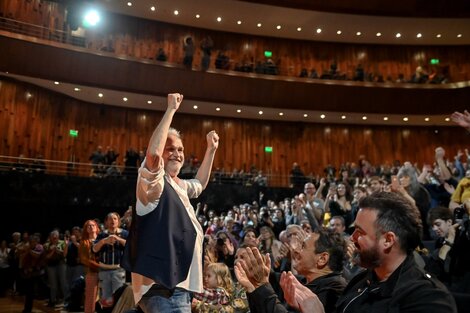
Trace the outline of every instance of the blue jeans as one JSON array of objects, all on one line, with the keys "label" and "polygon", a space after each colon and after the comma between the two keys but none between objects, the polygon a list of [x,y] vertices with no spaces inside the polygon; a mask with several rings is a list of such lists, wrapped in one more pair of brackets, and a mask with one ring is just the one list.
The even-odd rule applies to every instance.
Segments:
[{"label": "blue jeans", "polygon": [[191,301],[190,292],[182,289],[176,288],[173,294],[170,298],[166,298],[158,296],[148,297],[143,297],[139,303],[139,305],[143,312],[148,313],[156,313],[160,312],[167,313],[191,313]]},{"label": "blue jeans", "polygon": [[100,286],[101,290],[101,299],[111,300],[113,298],[113,294],[121,287],[125,284],[126,274],[123,268],[112,270],[101,270],[98,275],[99,275]]}]

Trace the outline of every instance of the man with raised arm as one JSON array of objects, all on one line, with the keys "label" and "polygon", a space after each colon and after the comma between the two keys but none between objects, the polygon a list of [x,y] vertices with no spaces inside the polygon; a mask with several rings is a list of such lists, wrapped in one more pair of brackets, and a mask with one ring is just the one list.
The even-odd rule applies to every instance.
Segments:
[{"label": "man with raised arm", "polygon": [[203,242],[203,232],[189,199],[198,197],[207,185],[209,180],[213,161],[220,139],[214,130],[207,133],[207,149],[201,165],[194,179],[186,180],[179,179],[177,176],[184,162],[184,149],[179,132],[169,126],[183,99],[183,95],[176,93],[168,95],[168,107],[162,119],[150,138],[146,157],[139,170],[136,192],[137,200],[122,266],[132,272],[132,284],[135,302],[145,313],[164,312],[191,312],[190,292],[202,292],[203,288],[202,246]]}]

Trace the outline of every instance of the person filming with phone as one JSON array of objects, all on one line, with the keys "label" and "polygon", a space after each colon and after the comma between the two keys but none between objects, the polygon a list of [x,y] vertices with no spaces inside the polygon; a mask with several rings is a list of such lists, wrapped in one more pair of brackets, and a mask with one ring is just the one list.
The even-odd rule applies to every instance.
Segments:
[{"label": "person filming with phone", "polygon": [[436,241],[436,248],[428,260],[425,269],[431,273],[436,275],[452,292],[470,293],[470,241],[469,216],[470,200],[455,209],[453,213],[451,209],[444,207],[435,207],[430,210],[428,216],[428,221],[434,231],[438,237]]}]

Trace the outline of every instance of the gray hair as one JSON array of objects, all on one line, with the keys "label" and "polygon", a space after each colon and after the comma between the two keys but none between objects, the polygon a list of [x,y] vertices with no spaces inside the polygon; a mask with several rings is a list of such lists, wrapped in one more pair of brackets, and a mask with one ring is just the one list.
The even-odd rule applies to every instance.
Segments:
[{"label": "gray hair", "polygon": [[420,185],[417,178],[418,178],[416,171],[413,167],[410,167],[404,166],[402,167],[401,167],[397,175],[399,179],[400,178],[404,176],[406,176],[410,178],[410,184],[408,188],[411,196],[415,196],[418,191],[419,191]]},{"label": "gray hair", "polygon": [[173,135],[180,139],[182,139],[181,136],[180,130],[179,132],[177,129],[176,129],[172,127],[171,126],[168,130],[168,135]]}]

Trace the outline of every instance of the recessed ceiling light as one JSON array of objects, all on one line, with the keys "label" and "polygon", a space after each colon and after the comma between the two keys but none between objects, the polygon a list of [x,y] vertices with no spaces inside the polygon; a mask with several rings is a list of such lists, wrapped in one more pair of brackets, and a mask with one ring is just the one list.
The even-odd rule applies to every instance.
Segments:
[{"label": "recessed ceiling light", "polygon": [[74,91],[80,91],[80,88],[76,87],[75,86]]},{"label": "recessed ceiling light", "polygon": [[241,113],[241,109],[237,109],[237,113]]},{"label": "recessed ceiling light", "polygon": [[198,14],[197,13],[195,17],[198,19],[200,18],[200,15]]},{"label": "recessed ceiling light", "polygon": [[458,34],[457,37],[457,38],[461,38],[462,36],[462,34]]},{"label": "recessed ceiling light", "polygon": [[424,120],[424,121],[428,122],[430,120],[427,116]]},{"label": "recessed ceiling light", "polygon": [[279,112],[279,116],[283,116],[285,114],[283,112]]},{"label": "recessed ceiling light", "polygon": [[335,32],[339,35],[343,33],[342,32],[341,30],[337,30],[337,32]]},{"label": "recessed ceiling light", "polygon": [[217,17],[216,21],[217,19],[217,22],[221,22],[222,20],[222,18],[221,17]]},{"label": "recessed ceiling light", "polygon": [[307,118],[308,116],[308,114],[304,114],[303,117]]},{"label": "recessed ceiling light", "polygon": [[444,119],[446,120],[444,121],[449,122],[450,120],[450,118],[448,117]]},{"label": "recessed ceiling light", "polygon": [[367,120],[367,116],[363,116],[362,118],[363,120]]},{"label": "recessed ceiling light", "polygon": [[198,107],[199,106],[195,105],[194,104],[193,109],[198,109]]},{"label": "recessed ceiling light", "polygon": [[132,2],[127,2],[127,4],[129,7],[132,6]]},{"label": "recessed ceiling light", "polygon": [[278,25],[275,27],[279,30],[282,28],[281,25]]},{"label": "recessed ceiling light", "polygon": [[238,25],[242,24],[242,21],[238,20],[237,23]]},{"label": "recessed ceiling light", "polygon": [[377,32],[376,35],[378,37],[380,37],[382,34],[379,32]]},{"label": "recessed ceiling light", "polygon": [[355,34],[358,36],[362,35],[363,34],[359,31]]},{"label": "recessed ceiling light", "polygon": [[347,116],[343,115],[342,114],[341,119],[346,119],[346,117]]},{"label": "recessed ceiling light", "polygon": [[322,119],[324,119],[326,116],[323,114],[321,114],[320,117]]},{"label": "recessed ceiling light", "polygon": [[155,5],[154,7],[153,5],[150,9],[152,10],[150,11],[155,11],[156,9]]},{"label": "recessed ceiling light", "polygon": [[395,36],[397,37],[395,38],[400,38],[401,37],[401,33],[397,33]]},{"label": "recessed ceiling light", "polygon": [[174,12],[174,15],[178,15],[179,13],[179,11],[178,10],[174,10],[173,14]]},{"label": "recessed ceiling light", "polygon": [[124,102],[128,101],[128,98],[127,97],[123,97],[123,101],[126,101]]},{"label": "recessed ceiling light", "polygon": [[103,93],[98,93],[98,97],[102,98],[104,96]]},{"label": "recessed ceiling light", "polygon": [[436,36],[437,38],[441,38],[442,35],[441,34],[437,34]]},{"label": "recessed ceiling light", "polygon": [[57,81],[54,82],[55,85],[59,85],[60,83]]},{"label": "recessed ceiling light", "polygon": [[216,111],[220,111],[221,110],[219,106],[218,108],[217,106]]},{"label": "recessed ceiling light", "polygon": [[388,121],[389,118],[388,117],[384,117],[383,119],[384,121]]},{"label": "recessed ceiling light", "polygon": [[317,28],[316,30],[316,34],[317,32],[318,34],[322,32],[322,29],[321,28]]},{"label": "recessed ceiling light", "polygon": [[405,121],[408,121],[408,117],[405,117],[404,116],[403,121],[407,122]]},{"label": "recessed ceiling light", "polygon": [[262,25],[263,24],[259,23],[258,22],[257,27],[261,27]]},{"label": "recessed ceiling light", "polygon": [[297,30],[299,32],[303,29],[300,27],[298,27]]},{"label": "recessed ceiling light", "polygon": [[152,104],[152,101],[150,100],[147,101],[148,104]]},{"label": "recessed ceiling light", "polygon": [[419,32],[416,36],[417,38],[421,38],[422,36],[421,32],[420,34]]},{"label": "recessed ceiling light", "polygon": [[258,113],[260,115],[264,114],[262,113],[264,112],[260,110]]}]

